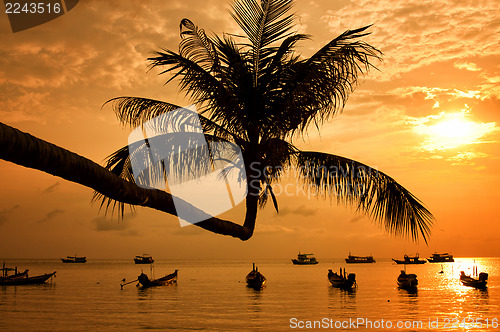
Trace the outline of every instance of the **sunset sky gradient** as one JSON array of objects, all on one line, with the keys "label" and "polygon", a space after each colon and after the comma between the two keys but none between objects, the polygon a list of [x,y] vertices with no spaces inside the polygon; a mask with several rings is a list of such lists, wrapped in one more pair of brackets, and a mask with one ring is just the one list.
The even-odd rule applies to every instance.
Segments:
[{"label": "sunset sky gradient", "polygon": [[[214,234],[192,226],[180,228],[176,217],[140,207],[134,216],[128,211],[123,221],[99,211],[99,205],[90,203],[92,190],[40,172],[0,160],[0,258],[53,258],[75,254],[96,258],[128,258],[147,251],[157,258],[293,258],[298,250],[314,252],[317,257],[344,257],[349,253],[391,258],[418,252],[426,257],[436,251],[452,252],[456,257],[495,256],[500,255],[500,175],[499,171],[500,141],[500,15],[498,1],[446,0],[417,1],[395,0],[297,0],[297,31],[312,35],[311,40],[301,42],[297,50],[307,57],[346,30],[373,24],[364,40],[382,51],[384,60],[365,76],[349,99],[343,113],[318,129],[311,125],[306,136],[296,137],[294,141],[300,148],[331,153],[358,160],[390,175],[424,202],[436,219],[428,245],[389,235],[377,224],[349,207],[303,195],[279,195],[279,215],[270,204],[260,211],[254,237],[246,242]],[[105,101],[118,96],[140,96],[186,105],[190,103],[178,90],[175,82],[165,86],[166,76],[158,76],[158,69],[148,70],[147,57],[160,48],[178,50],[180,20],[187,17],[200,27],[217,34],[240,31],[229,15],[229,2],[212,0],[154,1],[110,1],[82,0],[72,11],[50,22],[25,31],[12,33],[6,13],[0,17],[1,56],[0,61],[0,121],[103,164],[104,157],[126,144],[131,128],[123,128]],[[244,217],[244,206],[240,205],[221,217],[240,223]],[[290,178],[283,183],[297,183]]]}]

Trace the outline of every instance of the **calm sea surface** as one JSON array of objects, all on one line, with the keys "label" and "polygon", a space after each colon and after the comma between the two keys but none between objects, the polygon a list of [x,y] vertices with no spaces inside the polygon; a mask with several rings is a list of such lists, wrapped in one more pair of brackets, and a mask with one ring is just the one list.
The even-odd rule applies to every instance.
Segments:
[{"label": "calm sea surface", "polygon": [[[419,331],[500,331],[497,321],[500,317],[500,258],[474,258],[456,258],[456,262],[443,264],[444,274],[439,274],[442,264],[409,265],[406,272],[417,274],[419,282],[418,293],[412,294],[396,288],[396,279],[402,267],[387,260],[379,260],[374,264],[346,264],[340,259],[320,259],[320,264],[313,266],[295,266],[288,260],[267,260],[257,261],[259,269],[268,279],[267,285],[261,292],[245,287],[244,277],[251,269],[251,261],[189,261],[159,260],[154,263],[154,277],[160,277],[179,269],[178,285],[139,290],[134,283],[119,289],[123,277],[130,281],[136,279],[142,268],[149,275],[149,266],[135,265],[132,260],[91,260],[85,264],[64,264],[57,260],[5,260],[7,266],[17,266],[21,270],[28,268],[31,276],[56,271],[56,278],[46,285],[0,286],[0,330],[24,331],[89,331],[173,330],[232,331],[262,330],[267,331],[298,330],[316,322],[316,326],[336,330],[388,330]],[[328,268],[336,270],[345,266],[348,272],[356,273],[358,289],[351,293],[330,287],[327,277]],[[470,273],[474,264],[482,271],[489,273],[489,286],[485,292],[463,286],[457,281],[460,269]]]}]

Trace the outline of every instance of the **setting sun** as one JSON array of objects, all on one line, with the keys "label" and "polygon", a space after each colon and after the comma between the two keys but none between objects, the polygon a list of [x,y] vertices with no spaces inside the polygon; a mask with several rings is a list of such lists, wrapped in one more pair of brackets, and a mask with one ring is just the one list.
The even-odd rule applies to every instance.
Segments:
[{"label": "setting sun", "polygon": [[445,150],[452,149],[464,145],[481,143],[480,138],[489,133],[495,130],[495,122],[485,123],[474,122],[469,119],[469,112],[467,108],[460,112],[452,113],[441,112],[440,114],[428,116],[417,120],[417,125],[414,130],[420,134],[428,136],[422,146],[423,149],[428,151]]},{"label": "setting sun", "polygon": [[439,123],[430,127],[430,132],[435,136],[446,138],[454,139],[459,141],[462,140],[466,140],[470,137],[474,135],[473,122],[468,122],[458,119],[451,120],[446,120]]}]

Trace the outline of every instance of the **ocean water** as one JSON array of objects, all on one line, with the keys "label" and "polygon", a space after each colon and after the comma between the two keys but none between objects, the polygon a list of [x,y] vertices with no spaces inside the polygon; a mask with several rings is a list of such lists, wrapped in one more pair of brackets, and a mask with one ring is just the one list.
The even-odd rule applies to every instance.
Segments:
[{"label": "ocean water", "polygon": [[[416,273],[419,281],[418,292],[412,293],[397,289],[396,280],[402,267],[386,259],[373,264],[345,264],[342,259],[320,259],[320,264],[313,266],[294,266],[289,259],[256,261],[259,269],[268,279],[266,287],[259,291],[247,288],[244,279],[253,266],[251,261],[188,261],[159,260],[154,263],[154,275],[158,278],[179,268],[179,279],[177,285],[140,290],[133,283],[120,289],[121,280],[125,278],[129,281],[135,280],[142,270],[150,275],[150,266],[135,265],[132,260],[90,260],[85,264],[64,264],[57,260],[5,260],[7,266],[18,266],[19,270],[30,269],[30,276],[57,271],[56,278],[44,285],[0,286],[0,330],[27,331],[130,331],[138,330],[265,331],[305,330],[309,327],[328,330],[460,331],[500,331],[500,258],[456,258],[455,263],[442,264],[444,273],[440,275],[441,264],[409,265],[406,273]],[[336,271],[344,266],[348,273],[356,273],[358,288],[352,293],[330,287],[327,277],[328,268]],[[458,279],[460,269],[470,273],[475,264],[480,272],[489,272],[488,289],[484,291],[462,286]]]}]

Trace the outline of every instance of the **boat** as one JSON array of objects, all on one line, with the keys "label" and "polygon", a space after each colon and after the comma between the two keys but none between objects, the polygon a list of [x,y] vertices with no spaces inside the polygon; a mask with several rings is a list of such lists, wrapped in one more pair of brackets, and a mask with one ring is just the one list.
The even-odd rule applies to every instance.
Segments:
[{"label": "boat", "polygon": [[294,265],[312,265],[317,264],[319,263],[315,257],[314,258],[313,254],[302,254],[299,252],[296,259],[291,259]]},{"label": "boat", "polygon": [[426,260],[430,263],[437,263],[450,262],[454,262],[454,260],[453,255],[452,255],[448,253],[434,253],[431,257]]},{"label": "boat", "polygon": [[409,256],[405,254],[403,260],[391,259],[398,264],[423,264],[427,262],[426,260],[421,260],[419,259],[419,255],[418,253],[414,256]]},{"label": "boat", "polygon": [[407,290],[416,290],[418,283],[417,277],[416,274],[408,274],[403,270],[401,270],[401,272],[397,279],[397,283],[399,288]]},{"label": "boat", "polygon": [[53,272],[48,274],[30,277],[27,274],[23,276],[19,277],[9,278],[10,277],[0,279],[0,285],[2,286],[13,285],[20,285],[37,284],[41,284],[45,283],[48,279],[55,275],[56,271]]},{"label": "boat", "polygon": [[148,254],[144,254],[141,256],[135,256],[134,259],[135,264],[150,264],[154,263],[154,259],[149,255]]},{"label": "boat", "polygon": [[85,263],[87,262],[86,257],[68,256],[66,257],[68,258],[63,258],[61,259],[63,263]]},{"label": "boat", "polygon": [[[0,277],[0,281],[10,279],[21,278],[27,276],[29,270],[27,269],[23,272],[18,272],[17,267],[17,265],[15,268],[11,268],[5,267],[5,263],[4,262],[2,269],[1,268],[2,274]],[[9,270],[10,271],[14,271],[14,274],[12,275],[8,275]]]},{"label": "boat", "polygon": [[488,274],[483,272],[479,274],[479,275],[477,279],[470,276],[466,275],[464,271],[460,271],[460,280],[464,286],[475,287],[473,288],[482,289],[486,289],[487,285]]},{"label": "boat", "polygon": [[174,272],[161,278],[157,279],[150,280],[149,278],[146,274],[142,273],[139,276],[137,280],[143,288],[148,288],[158,286],[163,286],[172,284],[177,282],[178,275],[178,271],[177,268]]},{"label": "boat", "polygon": [[373,256],[355,256],[350,254],[352,253],[349,253],[348,258],[345,259],[346,263],[375,263]]},{"label": "boat", "polygon": [[346,278],[346,274],[345,269],[340,268],[340,273],[334,273],[330,268],[328,271],[328,278],[333,287],[340,288],[346,290],[352,290],[357,286],[354,273],[349,273]]},{"label": "boat", "polygon": [[266,277],[262,275],[255,266],[255,263],[253,263],[253,269],[247,274],[246,279],[247,286],[257,290],[261,289],[264,285],[266,281]]}]

